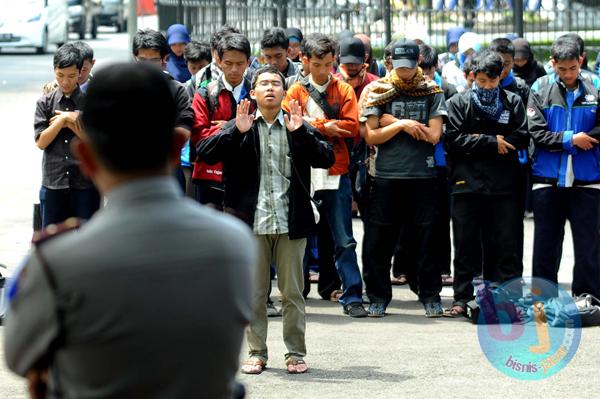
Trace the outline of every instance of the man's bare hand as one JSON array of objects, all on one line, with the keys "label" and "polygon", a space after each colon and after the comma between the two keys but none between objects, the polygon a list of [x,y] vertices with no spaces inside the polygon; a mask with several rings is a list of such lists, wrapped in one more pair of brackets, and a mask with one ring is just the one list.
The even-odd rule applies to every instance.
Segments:
[{"label": "man's bare hand", "polygon": [[237,111],[235,120],[235,124],[237,128],[241,133],[245,133],[250,130],[254,121],[254,114],[249,114],[249,110],[251,102],[247,99],[243,99],[237,106]]},{"label": "man's bare hand", "polygon": [[390,114],[383,114],[379,119],[379,126],[381,127],[385,127],[390,125],[398,121],[399,120]]},{"label": "man's bare hand", "polygon": [[341,128],[337,126],[338,121],[334,120],[326,123],[324,125],[325,130],[325,134],[332,137],[339,137],[350,136],[352,133],[349,131]]},{"label": "man's bare hand", "polygon": [[502,154],[502,155],[506,154],[511,150],[515,150],[515,147],[507,141],[505,140],[503,135],[496,135],[497,140],[498,144],[498,154]]},{"label": "man's bare hand", "polygon": [[284,120],[288,131],[292,132],[296,130],[301,127],[303,123],[302,112],[301,108],[299,104],[296,100],[292,99],[289,104],[290,107],[289,118],[288,115],[284,115]]},{"label": "man's bare hand", "polygon": [[412,137],[416,140],[427,141],[428,138],[427,133],[424,129],[425,125],[419,122],[412,120],[407,119],[402,121],[403,130]]},{"label": "man's bare hand", "polygon": [[223,124],[227,122],[228,121],[222,120],[213,120],[212,122],[211,120],[211,125],[219,127]]},{"label": "man's bare hand", "polygon": [[592,149],[594,145],[598,144],[599,142],[598,140],[590,136],[586,133],[585,132],[581,132],[574,135],[573,135],[572,139],[573,145],[577,146],[577,147],[587,151],[588,150]]}]

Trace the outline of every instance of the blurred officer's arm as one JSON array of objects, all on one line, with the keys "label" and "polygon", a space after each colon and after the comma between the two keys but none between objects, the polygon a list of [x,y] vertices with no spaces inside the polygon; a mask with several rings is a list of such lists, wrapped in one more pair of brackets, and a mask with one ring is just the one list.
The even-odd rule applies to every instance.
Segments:
[{"label": "blurred officer's arm", "polygon": [[37,257],[32,253],[14,284],[9,289],[10,306],[5,323],[4,340],[4,349],[7,366],[14,372],[25,377],[30,370],[42,370],[47,368],[51,360],[50,348],[52,343],[57,337],[59,328],[56,316],[56,301],[52,290]]}]

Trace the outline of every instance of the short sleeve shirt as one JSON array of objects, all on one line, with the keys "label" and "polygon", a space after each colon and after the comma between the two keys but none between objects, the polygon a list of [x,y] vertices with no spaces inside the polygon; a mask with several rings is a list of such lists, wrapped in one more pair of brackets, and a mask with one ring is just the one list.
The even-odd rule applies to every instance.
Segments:
[{"label": "short sleeve shirt", "polygon": [[[404,132],[400,132],[383,144],[379,144],[375,164],[375,177],[395,179],[428,178],[435,178],[435,169],[434,148],[432,144],[422,141],[417,141]],[[392,101],[380,106],[366,108],[363,114],[366,117],[373,115],[380,116],[387,113],[398,119],[408,119],[427,124],[429,120],[435,117],[448,115],[443,93],[438,93],[431,96],[413,97],[402,95],[396,96]]]}]

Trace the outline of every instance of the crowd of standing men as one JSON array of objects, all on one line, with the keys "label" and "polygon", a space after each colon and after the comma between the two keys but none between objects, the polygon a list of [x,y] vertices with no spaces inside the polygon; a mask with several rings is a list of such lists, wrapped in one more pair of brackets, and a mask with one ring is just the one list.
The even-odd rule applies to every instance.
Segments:
[{"label": "crowd of standing men", "polygon": [[[172,25],[165,36],[154,30],[139,30],[133,38],[133,60],[165,69],[177,110],[174,130],[186,139],[175,174],[183,192],[204,205],[237,216],[253,230],[259,252],[253,297],[254,313],[247,330],[249,354],[241,372],[259,375],[267,365],[267,316],[276,309],[270,299],[273,272],[281,295],[286,364],[289,373],[306,373],[305,299],[318,272],[318,290],[322,298],[336,300],[349,317],[383,317],[392,298],[392,284],[408,283],[424,306],[425,317],[463,316],[474,295],[474,284],[481,278],[494,288],[523,274],[523,216],[531,211],[534,217],[533,275],[557,282],[566,219],[571,223],[575,253],[572,293],[600,295],[600,125],[598,106],[600,78],[588,69],[583,40],[573,33],[555,39],[547,65],[536,60],[528,42],[519,38],[495,38],[485,50],[478,35],[458,27],[448,32],[447,52],[439,55],[420,38],[401,38],[387,45],[382,63],[375,60],[368,36],[343,30],[336,39],[319,33],[304,36],[299,28],[266,30],[260,44],[264,66],[252,55],[250,42],[236,27],[224,26],[206,42],[192,41],[184,25]],[[44,150],[42,187],[40,193],[43,226],[49,226],[73,216],[88,218],[100,207],[101,198],[91,181],[82,173],[70,149],[74,138],[84,136],[78,118],[94,61],[93,52],[86,43],[76,42],[61,46],[53,59],[56,82],[47,86],[37,105],[34,124],[36,145]],[[362,276],[358,263],[352,227],[354,201],[364,225]],[[443,284],[454,285],[454,301],[450,309],[443,309],[440,294]],[[134,163],[151,155],[114,147]],[[451,261],[450,225],[453,229],[454,277],[450,277]],[[368,299],[363,298],[363,279]]]}]

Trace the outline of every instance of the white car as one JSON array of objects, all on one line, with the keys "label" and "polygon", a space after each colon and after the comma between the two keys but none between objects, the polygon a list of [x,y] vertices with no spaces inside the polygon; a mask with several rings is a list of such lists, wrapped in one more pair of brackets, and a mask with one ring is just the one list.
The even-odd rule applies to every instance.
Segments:
[{"label": "white car", "polygon": [[63,45],[68,39],[68,12],[66,0],[0,0],[0,48],[34,47],[37,53],[46,53],[49,44]]}]

